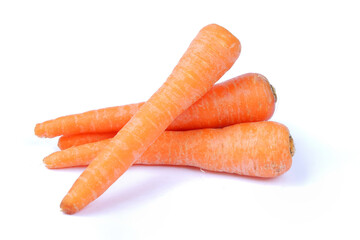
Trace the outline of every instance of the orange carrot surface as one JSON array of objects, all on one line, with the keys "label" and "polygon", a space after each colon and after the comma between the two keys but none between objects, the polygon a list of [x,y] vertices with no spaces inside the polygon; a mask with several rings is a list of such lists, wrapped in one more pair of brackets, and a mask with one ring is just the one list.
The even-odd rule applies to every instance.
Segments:
[{"label": "orange carrot surface", "polygon": [[72,214],[82,209],[91,202],[97,198],[109,188],[147,149],[165,130],[170,125],[172,121],[207,92],[233,64],[240,54],[240,44],[239,40],[223,27],[215,24],[211,24],[201,29],[166,81],[134,115],[130,120],[104,148],[98,154],[80,176],[73,185],[62,201],[60,206],[64,213]]},{"label": "orange carrot surface", "polygon": [[[212,89],[175,119],[166,130],[186,130],[204,128],[222,127],[238,123],[269,120],[274,112],[276,99],[276,95],[274,89],[263,75],[255,73],[247,73],[215,85]],[[108,132],[117,132],[124,126],[141,106],[143,103],[134,104],[89,111],[84,113],[69,115],[37,124],[35,128],[35,135],[42,137],[53,137],[63,135],[77,135],[81,133]]]},{"label": "orange carrot surface", "polygon": [[117,132],[112,132],[108,133],[86,133],[60,137],[58,141],[58,147],[62,150],[75,146],[83,145],[84,144],[88,143],[95,142],[111,138],[115,136]]},{"label": "orange carrot surface", "polygon": [[[212,171],[233,173],[244,175],[262,177],[274,177],[282,174],[288,170],[291,166],[292,160],[291,158],[295,150],[293,142],[288,130],[284,125],[274,122],[258,122],[254,123],[244,123],[230,126],[220,129],[203,129],[187,131],[165,131],[147,150],[136,162],[136,164],[169,165],[180,165],[193,166]],[[61,168],[88,165],[108,143],[110,139],[82,145],[53,153],[44,159],[44,162],[48,168]]]}]

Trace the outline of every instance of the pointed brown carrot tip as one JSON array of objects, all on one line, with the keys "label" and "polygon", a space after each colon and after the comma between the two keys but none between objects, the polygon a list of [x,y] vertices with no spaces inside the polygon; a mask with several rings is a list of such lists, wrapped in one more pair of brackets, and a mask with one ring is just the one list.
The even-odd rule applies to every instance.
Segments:
[{"label": "pointed brown carrot tip", "polygon": [[290,147],[290,151],[292,158],[294,155],[296,150],[295,147],[294,141],[291,135],[289,135]]}]

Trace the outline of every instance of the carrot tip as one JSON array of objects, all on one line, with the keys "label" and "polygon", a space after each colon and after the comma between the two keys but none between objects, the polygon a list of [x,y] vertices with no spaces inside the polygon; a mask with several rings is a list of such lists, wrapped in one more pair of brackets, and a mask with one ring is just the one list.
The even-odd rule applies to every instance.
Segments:
[{"label": "carrot tip", "polygon": [[289,135],[290,147],[290,151],[292,158],[294,155],[296,150],[295,147],[294,141],[291,135]]},{"label": "carrot tip", "polygon": [[63,214],[72,215],[73,213],[68,212],[61,208],[60,209],[60,210]]},{"label": "carrot tip", "polygon": [[46,137],[44,136],[45,132],[44,129],[43,129],[41,124],[37,123],[34,129],[34,131],[35,135],[42,138],[42,137]]},{"label": "carrot tip", "polygon": [[65,206],[67,205],[63,202],[65,201],[63,200],[60,205],[60,207],[61,211],[65,214],[71,215],[77,212],[77,208],[75,211],[75,209],[68,206]]},{"label": "carrot tip", "polygon": [[45,157],[43,160],[43,165],[44,163],[45,167],[50,168],[50,167],[47,162],[48,157]]}]

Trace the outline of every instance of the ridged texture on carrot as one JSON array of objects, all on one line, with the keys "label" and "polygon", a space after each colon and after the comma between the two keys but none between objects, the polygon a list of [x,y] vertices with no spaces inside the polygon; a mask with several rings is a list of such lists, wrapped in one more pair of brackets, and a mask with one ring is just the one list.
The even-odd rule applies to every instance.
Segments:
[{"label": "ridged texture on carrot", "polygon": [[82,133],[95,132],[108,132],[117,131],[123,127],[144,103],[136,103],[127,105],[111,107],[95,110],[90,111],[79,114],[75,114],[61,117],[41,123],[36,124],[35,129],[35,135],[42,137],[54,137],[62,135],[74,135]]},{"label": "ridged texture on carrot", "polygon": [[[290,139],[289,131],[284,125],[274,122],[259,122],[255,123],[244,123],[230,126],[220,129],[203,129],[187,131],[165,131],[147,150],[136,162],[136,164],[167,165],[174,165],[193,166],[212,171],[232,173],[243,175],[261,177],[274,177],[283,174],[291,167],[292,161],[293,142]],[[108,143],[110,139],[82,145],[53,153],[44,159],[44,162],[48,168],[59,168],[88,165],[96,156]]]},{"label": "ridged texture on carrot", "polygon": [[60,137],[58,141],[58,147],[62,150],[75,146],[77,146],[88,143],[95,142],[111,138],[115,136],[117,132],[112,132],[108,133],[88,133],[65,136]]},{"label": "ridged texture on carrot", "polygon": [[60,206],[63,211],[68,214],[72,214],[80,210],[97,198],[111,186],[147,149],[165,130],[175,118],[207,92],[220,77],[231,67],[238,57],[240,53],[240,41],[225,29],[217,25],[213,24],[203,28],[192,42],[187,50],[166,81],[159,89],[135,114],[130,120],[106,146],[97,156],[84,171],[76,181],[62,201]]},{"label": "ridged texture on carrot", "polygon": [[[268,81],[263,75],[255,73],[248,73],[236,77],[216,85],[207,93],[175,119],[166,130],[189,130],[193,129],[222,127],[237,123],[246,122],[262,121],[270,119],[274,111],[276,98]],[[79,133],[112,132],[119,131],[133,115],[142,103],[89,111],[85,113],[71,115],[62,117],[42,123],[36,125],[35,131],[37,135],[41,136],[52,137],[60,135],[70,136],[75,134],[74,142],[80,140]],[[59,140],[64,142],[64,146],[71,146],[66,143],[72,138],[65,137]],[[90,134],[88,139],[91,140],[95,135]]]}]

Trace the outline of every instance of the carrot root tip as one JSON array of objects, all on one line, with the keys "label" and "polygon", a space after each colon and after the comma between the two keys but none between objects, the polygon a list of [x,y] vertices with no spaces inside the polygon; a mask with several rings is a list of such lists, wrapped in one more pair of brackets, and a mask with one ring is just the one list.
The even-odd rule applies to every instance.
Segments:
[{"label": "carrot root tip", "polygon": [[72,212],[68,212],[65,210],[61,208],[60,207],[60,211],[64,214],[71,215],[74,214]]},{"label": "carrot root tip", "polygon": [[60,208],[63,213],[69,215],[71,215],[75,213],[80,210],[81,209],[79,209],[76,207],[72,207],[65,203],[64,200],[63,200],[60,205]]}]

